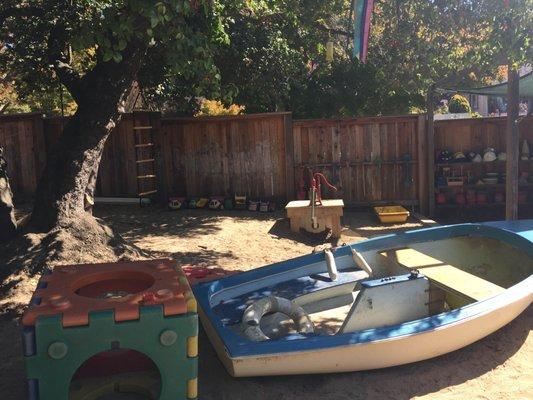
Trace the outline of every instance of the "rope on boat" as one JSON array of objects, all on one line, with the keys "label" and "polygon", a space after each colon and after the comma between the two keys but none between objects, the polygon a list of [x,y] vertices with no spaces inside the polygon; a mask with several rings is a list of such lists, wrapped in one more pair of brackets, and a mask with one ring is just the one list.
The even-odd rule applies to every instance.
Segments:
[{"label": "rope on boat", "polygon": [[289,317],[294,321],[296,330],[300,333],[314,333],[314,327],[313,323],[302,307],[297,305],[288,299],[275,296],[269,296],[256,301],[247,308],[243,314],[242,325],[243,335],[253,341],[263,341],[271,339],[261,330],[260,321],[264,315],[274,313],[281,313]]}]

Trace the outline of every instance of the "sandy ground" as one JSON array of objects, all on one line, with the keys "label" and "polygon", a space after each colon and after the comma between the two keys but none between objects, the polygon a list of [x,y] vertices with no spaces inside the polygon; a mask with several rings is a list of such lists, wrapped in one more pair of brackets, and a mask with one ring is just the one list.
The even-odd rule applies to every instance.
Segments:
[{"label": "sandy ground", "polygon": [[[250,378],[231,378],[218,360],[205,334],[200,333],[200,357],[199,382],[200,398],[209,400],[240,399],[268,400],[275,399],[478,399],[533,399],[533,337],[530,333],[533,323],[533,310],[531,306],[523,315],[502,329],[486,338],[463,349],[434,359],[404,366],[375,371],[307,376]],[[295,234],[290,232],[288,221],[283,218],[283,213],[261,214],[235,211],[223,213],[195,210],[174,212],[153,208],[139,208],[131,206],[98,207],[95,213],[125,237],[154,257],[172,257],[182,264],[211,266],[215,265],[228,270],[245,270],[307,253],[329,241],[324,235]],[[0,321],[0,399],[25,399],[23,363],[19,336],[20,328],[18,321],[5,318]],[[379,225],[367,212],[346,212],[343,223],[343,234],[338,243],[358,241],[371,236],[421,227],[416,221],[386,228]]]}]

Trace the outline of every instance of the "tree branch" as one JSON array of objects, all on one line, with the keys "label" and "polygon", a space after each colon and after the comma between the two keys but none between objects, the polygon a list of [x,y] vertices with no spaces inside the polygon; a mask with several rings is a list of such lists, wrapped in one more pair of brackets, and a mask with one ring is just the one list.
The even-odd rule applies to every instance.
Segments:
[{"label": "tree branch", "polygon": [[[331,34],[339,35],[349,37],[353,37],[353,32],[336,28],[331,28],[323,24],[316,22],[312,22],[306,21],[305,22],[303,18],[299,18],[302,25],[309,23],[318,30],[330,33]],[[286,15],[283,13],[275,13],[264,15],[258,17],[250,13],[250,16],[259,22],[263,22],[273,20],[277,18],[282,18]]]},{"label": "tree branch", "polygon": [[69,55],[65,54],[65,49],[67,46],[66,38],[61,34],[64,33],[64,27],[60,25],[55,25],[51,30],[47,41],[48,55],[48,59],[49,63],[53,68],[60,81],[67,89],[75,100],[79,99],[81,92],[81,79],[79,75],[70,64]]},{"label": "tree branch", "polygon": [[342,30],[343,29],[330,28],[324,25],[318,24],[320,23],[315,23],[314,26],[317,29],[332,34],[344,36],[352,38],[351,37],[353,36],[353,32]]},{"label": "tree branch", "polygon": [[37,7],[31,6],[21,7],[13,6],[15,7],[10,7],[0,11],[0,27],[2,27],[7,19],[13,17],[40,17],[44,15],[43,9]]}]

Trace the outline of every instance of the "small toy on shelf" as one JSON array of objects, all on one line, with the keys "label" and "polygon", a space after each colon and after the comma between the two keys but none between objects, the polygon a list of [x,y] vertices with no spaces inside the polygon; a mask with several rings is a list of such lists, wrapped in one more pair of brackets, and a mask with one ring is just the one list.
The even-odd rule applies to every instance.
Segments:
[{"label": "small toy on shelf", "polygon": [[261,201],[259,207],[259,211],[262,212],[268,212],[269,210],[269,202],[267,202]]},{"label": "small toy on shelf", "polygon": [[484,184],[493,185],[498,183],[499,179],[499,173],[486,173],[484,178],[482,180]]},{"label": "small toy on shelf", "polygon": [[442,163],[448,163],[453,160],[453,156],[451,152],[449,150],[445,149],[438,153],[437,160],[437,162]]},{"label": "small toy on shelf", "polygon": [[209,209],[214,210],[220,210],[224,209],[224,197],[220,196],[212,196],[210,200],[208,206]]},{"label": "small toy on shelf", "polygon": [[457,192],[455,196],[455,203],[461,205],[467,204],[466,203],[466,198],[464,193],[460,192]]},{"label": "small toy on shelf", "polygon": [[466,204],[471,205],[475,204],[476,202],[476,191],[472,189],[468,189],[466,192],[465,201],[466,199]]},{"label": "small toy on shelf", "polygon": [[254,201],[250,200],[248,204],[248,210],[251,211],[258,211],[259,207],[259,203],[258,201]]},{"label": "small toy on shelf", "polygon": [[459,151],[459,152],[454,153],[453,160],[453,162],[459,163],[466,162],[467,160],[467,159],[463,152]]},{"label": "small toy on shelf", "polygon": [[520,171],[520,176],[518,181],[519,185],[524,185],[528,184],[529,172],[527,171],[522,171],[521,173]]},{"label": "small toy on shelf", "polygon": [[224,209],[227,210],[232,210],[234,207],[234,203],[232,198],[225,198],[224,201]]},{"label": "small toy on shelf", "polygon": [[529,160],[530,156],[530,151],[529,147],[528,142],[525,138],[523,141],[521,152],[521,160]]},{"label": "small toy on shelf", "polygon": [[179,210],[186,207],[186,199],[183,197],[170,197],[168,201],[168,205],[169,209],[174,210]]},{"label": "small toy on shelf", "polygon": [[480,205],[484,205],[488,203],[487,193],[483,192],[477,192],[476,195],[476,204]]},{"label": "small toy on shelf", "polygon": [[243,196],[235,195],[234,206],[235,209],[240,210],[245,210],[247,205],[247,200],[246,196]]},{"label": "small toy on shelf", "polygon": [[463,186],[464,182],[464,178],[460,176],[451,176],[446,178],[447,180],[447,185],[450,186]]},{"label": "small toy on shelf", "polygon": [[196,204],[196,208],[204,208],[208,205],[209,201],[209,199],[205,198],[201,198],[197,200]]},{"label": "small toy on shelf", "polygon": [[497,158],[495,150],[492,148],[488,148],[484,150],[483,161],[486,162],[491,162],[496,161]]}]

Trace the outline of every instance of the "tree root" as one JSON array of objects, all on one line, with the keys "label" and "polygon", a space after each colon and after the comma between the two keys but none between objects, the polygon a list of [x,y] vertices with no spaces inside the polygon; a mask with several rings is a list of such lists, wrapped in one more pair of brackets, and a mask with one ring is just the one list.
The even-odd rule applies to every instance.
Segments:
[{"label": "tree root", "polygon": [[88,263],[110,262],[148,258],[148,254],[134,245],[128,243],[118,234],[100,220],[87,213],[75,217],[61,222],[47,233],[23,232],[11,241],[0,246],[0,315],[19,313],[21,309],[21,304],[27,304],[42,272],[57,265]]}]

